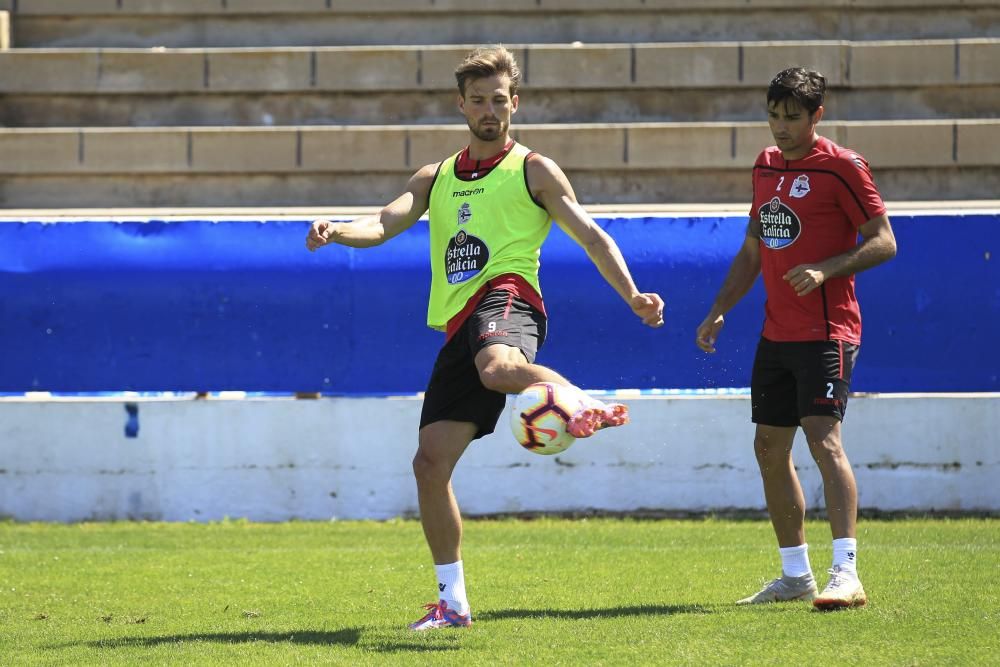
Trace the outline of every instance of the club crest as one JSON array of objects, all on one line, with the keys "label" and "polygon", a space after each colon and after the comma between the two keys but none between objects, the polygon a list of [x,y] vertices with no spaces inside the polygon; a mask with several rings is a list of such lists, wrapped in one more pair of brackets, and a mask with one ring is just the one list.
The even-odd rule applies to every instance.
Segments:
[{"label": "club crest", "polygon": [[469,202],[463,202],[459,208],[457,214],[458,224],[461,225],[468,223],[472,216],[471,208]]},{"label": "club crest", "polygon": [[809,177],[805,174],[801,174],[795,178],[790,188],[789,193],[792,198],[804,198],[810,191]]}]

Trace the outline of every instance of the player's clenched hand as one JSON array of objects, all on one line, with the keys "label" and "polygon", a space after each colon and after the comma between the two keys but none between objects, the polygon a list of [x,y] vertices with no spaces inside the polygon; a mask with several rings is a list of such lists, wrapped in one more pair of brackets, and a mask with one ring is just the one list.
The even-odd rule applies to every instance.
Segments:
[{"label": "player's clenched hand", "polygon": [[714,345],[720,331],[724,324],[724,315],[713,316],[710,314],[698,327],[696,333],[696,343],[700,349],[708,353],[713,353],[716,351]]},{"label": "player's clenched hand", "polygon": [[643,323],[654,328],[662,326],[664,323],[663,317],[664,303],[660,296],[655,293],[641,293],[631,298],[630,305],[634,313],[642,319]]},{"label": "player's clenched hand", "polygon": [[314,251],[319,248],[329,243],[334,233],[334,227],[332,222],[324,220],[318,220],[313,222],[306,238],[306,246],[310,251]]},{"label": "player's clenched hand", "polygon": [[824,283],[826,277],[824,272],[818,265],[805,264],[794,267],[783,275],[783,279],[787,281],[796,292],[798,296],[805,296]]}]

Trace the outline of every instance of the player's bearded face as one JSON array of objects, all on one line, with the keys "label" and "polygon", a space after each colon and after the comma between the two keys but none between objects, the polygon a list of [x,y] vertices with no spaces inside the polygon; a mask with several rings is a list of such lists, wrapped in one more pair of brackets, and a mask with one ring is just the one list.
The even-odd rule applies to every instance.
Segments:
[{"label": "player's bearded face", "polygon": [[470,129],[477,138],[483,141],[492,141],[506,134],[509,124],[499,119],[492,115],[486,115],[477,120],[467,119]]},{"label": "player's bearded face", "polygon": [[510,95],[510,82],[508,77],[500,75],[467,82],[465,95],[460,101],[460,107],[466,118],[468,126],[475,137],[482,141],[493,141],[506,136],[509,128],[511,116],[516,110],[518,98]]}]

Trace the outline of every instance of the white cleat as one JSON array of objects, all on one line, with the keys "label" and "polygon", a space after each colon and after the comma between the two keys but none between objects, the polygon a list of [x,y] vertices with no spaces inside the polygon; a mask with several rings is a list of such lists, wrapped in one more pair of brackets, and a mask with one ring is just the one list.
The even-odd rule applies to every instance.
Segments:
[{"label": "white cleat", "polygon": [[867,597],[862,585],[856,573],[852,571],[842,570],[837,566],[829,570],[831,577],[823,592],[814,599],[813,604],[816,609],[825,611],[843,608],[861,607],[867,604]]},{"label": "white cleat", "polygon": [[737,601],[737,605],[747,605],[800,600],[805,601],[812,601],[818,591],[814,576],[810,573],[799,577],[783,576],[768,583],[759,591],[755,594]]}]

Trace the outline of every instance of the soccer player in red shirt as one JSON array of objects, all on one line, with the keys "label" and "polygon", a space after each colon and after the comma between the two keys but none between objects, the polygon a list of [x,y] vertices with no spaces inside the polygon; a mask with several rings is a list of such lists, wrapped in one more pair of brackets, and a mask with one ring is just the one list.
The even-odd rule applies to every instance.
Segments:
[{"label": "soccer player in red shirt", "polygon": [[[861,606],[868,602],[856,570],[857,489],[855,479],[841,442],[841,424],[846,409],[850,379],[860,343],[861,319],[854,288],[854,275],[891,259],[896,253],[895,237],[865,158],[815,133],[822,116],[826,81],[820,73],[797,67],[779,72],[769,85],[766,99],[769,126],[776,143],[760,153],[753,168],[753,202],[745,239],[706,318],[697,329],[696,345],[711,354],[727,313],[749,291],[759,274],[763,274],[766,295],[765,320],[754,363],[751,382],[752,421],[756,424],[754,448],[763,480],[767,508],[777,538],[783,575],[738,603],[753,604],[796,599],[811,600],[818,609]],[[801,426],[823,479],[826,504],[833,537],[833,559],[828,586],[819,595],[808,559],[804,530],[805,499],[790,455],[797,427]]]}]

